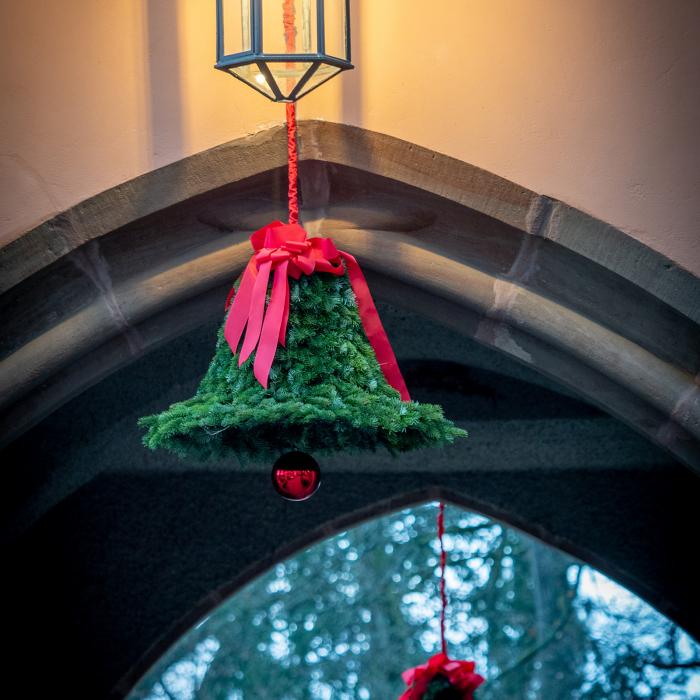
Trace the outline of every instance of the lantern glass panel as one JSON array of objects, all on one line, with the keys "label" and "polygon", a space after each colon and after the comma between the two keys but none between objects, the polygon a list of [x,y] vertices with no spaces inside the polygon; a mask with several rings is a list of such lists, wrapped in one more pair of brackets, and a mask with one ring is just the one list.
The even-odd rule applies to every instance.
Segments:
[{"label": "lantern glass panel", "polygon": [[255,89],[261,92],[272,99],[275,99],[275,95],[264,75],[257,64],[247,64],[245,65],[230,67],[228,70],[234,75],[238,77]]},{"label": "lantern glass panel", "polygon": [[347,60],[346,31],[347,22],[346,11],[346,0],[324,0],[324,9],[325,53],[330,56],[334,56],[343,60]]},{"label": "lantern glass panel", "polygon": [[294,47],[293,51],[288,49],[285,33],[284,16],[284,9],[285,3],[281,0],[262,0],[262,49],[264,54],[317,53],[317,5],[316,0],[294,0],[291,4],[293,11],[292,16],[294,31],[293,35]]},{"label": "lantern glass panel", "polygon": [[313,64],[309,62],[275,62],[269,61],[267,65],[275,80],[283,97],[287,99],[301,79],[305,76]]},{"label": "lantern glass panel", "polygon": [[250,11],[250,0],[222,0],[222,15],[224,43],[223,47],[224,55],[230,55],[250,51],[252,37]]},{"label": "lantern glass panel", "polygon": [[318,68],[304,85],[301,89],[297,98],[301,97],[319,85],[340,72],[340,68],[326,64],[320,64]]}]

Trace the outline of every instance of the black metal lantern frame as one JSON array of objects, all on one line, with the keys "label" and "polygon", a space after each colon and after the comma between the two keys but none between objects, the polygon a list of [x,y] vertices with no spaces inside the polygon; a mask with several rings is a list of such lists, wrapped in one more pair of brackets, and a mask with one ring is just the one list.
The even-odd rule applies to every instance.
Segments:
[{"label": "black metal lantern frame", "polygon": [[[351,45],[349,11],[349,0],[341,0],[344,16],[344,21],[342,41],[345,55],[341,58],[327,53],[325,10],[326,0],[308,0],[316,8],[316,53],[269,53],[265,51],[263,26],[263,0],[243,0],[243,15],[248,11],[247,21],[239,28],[225,26],[225,0],[217,0],[217,61],[214,68],[227,72],[275,102],[293,103],[342,71],[355,68],[351,62]],[[281,64],[309,64],[302,76],[298,79],[290,90],[285,90],[280,83],[279,71],[283,68]],[[243,46],[250,46],[249,50],[227,54],[225,50],[226,31],[236,31],[240,29],[243,34]]]}]

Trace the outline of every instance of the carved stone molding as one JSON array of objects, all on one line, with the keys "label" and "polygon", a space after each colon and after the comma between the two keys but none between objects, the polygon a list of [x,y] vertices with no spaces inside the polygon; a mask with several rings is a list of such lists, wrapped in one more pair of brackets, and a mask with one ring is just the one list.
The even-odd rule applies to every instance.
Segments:
[{"label": "carved stone molding", "polygon": [[[344,125],[313,121],[301,123],[303,222],[311,233],[323,233],[357,256],[371,275],[377,297],[413,308],[556,379],[629,424],[691,466],[700,470],[700,344],[698,279],[612,227],[570,207],[474,167],[395,138]],[[221,291],[235,279],[251,252],[246,238],[256,227],[285,214],[284,132],[277,127],[196,155],[147,174],[91,198],[29,232],[0,251],[0,308],[4,329],[0,352],[0,430],[6,444],[71,398],[136,357],[222,312]]]}]

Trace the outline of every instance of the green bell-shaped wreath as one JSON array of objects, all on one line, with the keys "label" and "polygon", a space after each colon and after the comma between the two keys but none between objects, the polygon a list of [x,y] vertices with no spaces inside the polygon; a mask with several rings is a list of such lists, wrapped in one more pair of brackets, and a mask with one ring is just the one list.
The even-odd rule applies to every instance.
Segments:
[{"label": "green bell-shaped wreath", "polygon": [[256,252],[237,286],[234,302],[218,335],[215,356],[194,397],[175,404],[162,413],[142,418],[138,423],[148,430],[143,442],[148,448],[167,448],[186,458],[219,459],[234,454],[241,458],[268,459],[288,450],[322,453],[371,449],[383,446],[393,453],[448,443],[467,434],[444,417],[441,406],[411,401],[361,272],[353,256],[337,251],[329,239],[308,238],[301,227],[274,222],[250,237]]}]

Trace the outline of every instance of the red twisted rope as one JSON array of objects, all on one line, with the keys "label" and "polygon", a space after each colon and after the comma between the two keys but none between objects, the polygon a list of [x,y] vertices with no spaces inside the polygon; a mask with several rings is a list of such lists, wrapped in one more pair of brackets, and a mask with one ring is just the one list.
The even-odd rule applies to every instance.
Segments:
[{"label": "red twisted rope", "polygon": [[295,49],[296,28],[295,27],[295,13],[294,0],[284,0],[283,7],[283,21],[286,49],[288,53],[294,53]]},{"label": "red twisted rope", "polygon": [[289,224],[298,224],[299,216],[298,191],[298,154],[296,132],[296,126],[295,103],[286,103],[286,110],[287,134],[288,159],[288,200]]},{"label": "red twisted rope", "polygon": [[[298,197],[298,154],[296,130],[296,116],[295,103],[286,103],[287,146],[288,150],[288,199],[289,223],[294,224],[298,223],[299,212]],[[295,53],[296,30],[295,25],[295,11],[294,0],[284,0],[283,9],[283,20],[286,49],[288,53]]]},{"label": "red twisted rope", "polygon": [[444,503],[440,501],[437,521],[438,529],[438,533],[440,544],[440,565],[441,569],[440,580],[440,593],[441,605],[440,626],[441,648],[443,654],[447,655],[447,646],[445,636],[445,619],[447,603],[447,598],[445,588],[445,580],[446,554],[444,546]]}]

